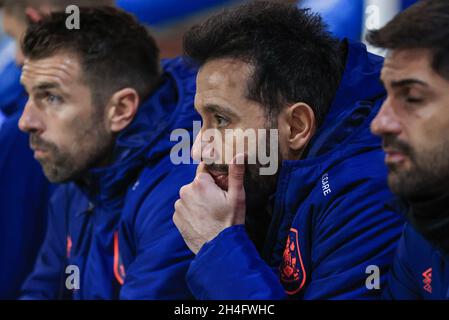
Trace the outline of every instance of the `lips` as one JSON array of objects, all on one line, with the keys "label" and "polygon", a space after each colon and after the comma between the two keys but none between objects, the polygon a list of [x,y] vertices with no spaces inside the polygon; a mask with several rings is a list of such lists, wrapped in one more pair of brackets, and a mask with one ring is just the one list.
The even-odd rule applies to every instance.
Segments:
[{"label": "lips", "polygon": [[45,155],[47,152],[48,151],[39,150],[35,150],[34,154],[34,158],[38,160],[38,159],[42,159]]},{"label": "lips", "polygon": [[34,158],[36,159],[43,158],[45,154],[49,153],[48,152],[47,150],[32,146],[29,147],[34,151]]},{"label": "lips", "polygon": [[407,157],[405,154],[395,150],[391,149],[386,149],[385,151],[386,155],[385,162],[388,164],[399,164],[404,162],[407,158]]}]

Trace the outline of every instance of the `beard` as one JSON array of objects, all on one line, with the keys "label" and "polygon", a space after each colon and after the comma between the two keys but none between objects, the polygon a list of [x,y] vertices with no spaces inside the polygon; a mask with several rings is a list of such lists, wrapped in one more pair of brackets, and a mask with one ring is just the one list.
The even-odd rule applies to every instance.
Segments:
[{"label": "beard", "polygon": [[445,190],[449,182],[449,139],[443,140],[442,143],[432,150],[428,150],[422,149],[422,151],[418,152],[405,142],[399,140],[393,136],[385,136],[383,143],[384,148],[391,148],[402,153],[407,156],[411,164],[409,169],[402,168],[395,164],[388,164],[389,173],[388,180],[391,190],[396,194],[406,199],[410,200],[424,198],[435,195]]},{"label": "beard", "polygon": [[[246,207],[246,213],[245,224],[248,235],[255,245],[259,252],[262,252],[267,232],[271,222],[272,210],[272,204],[273,196],[276,190],[280,166],[282,162],[282,157],[278,147],[277,149],[277,169],[274,175],[265,175],[261,174],[261,169],[269,167],[272,163],[263,165],[258,161],[254,164],[245,164],[245,170],[244,183]],[[206,171],[214,173],[213,176],[218,186],[227,191],[227,182],[223,182],[223,179],[217,179],[214,177],[228,177],[229,166],[224,164],[205,164]],[[267,148],[264,149],[272,151],[270,144],[270,139],[267,135],[266,140]]]},{"label": "beard", "polygon": [[[265,203],[268,197],[274,193],[276,189],[278,175],[280,167],[280,163],[282,163],[282,156],[279,147],[275,148],[272,148],[270,139],[270,135],[265,135],[265,148],[261,149],[272,153],[277,152],[275,160],[277,169],[274,174],[270,175],[261,174],[263,168],[270,168],[274,163],[261,164],[258,158],[255,156],[255,163],[245,164],[244,186],[247,200],[247,208],[256,206],[255,204]],[[226,164],[217,164],[214,163],[205,165],[207,171],[211,173],[214,178],[219,177],[216,181],[217,185],[224,190],[227,190],[227,181],[222,180],[226,180],[229,172],[229,166]],[[275,121],[270,117],[267,121],[265,130],[269,133],[271,129],[277,129]],[[258,149],[254,152],[258,155]],[[257,148],[261,148],[260,144]],[[276,143],[280,143],[277,140]]]},{"label": "beard", "polygon": [[[245,225],[247,233],[259,252],[262,253],[266,238],[267,233],[270,225],[273,207],[272,204],[273,196],[276,190],[278,174],[268,176],[260,175],[260,169],[262,166],[258,164],[252,165],[245,164],[245,170],[244,183],[246,208]],[[206,165],[206,170],[228,176],[228,166],[211,164],[212,165]],[[218,184],[222,189],[224,188]]]},{"label": "beard", "polygon": [[392,137],[384,138],[384,147],[390,147],[403,153],[408,156],[412,164],[408,171],[395,166],[389,166],[390,171],[389,176],[389,183],[393,192],[401,196],[409,203],[410,207],[406,214],[408,220],[421,235],[435,247],[442,251],[445,255],[449,255],[449,160],[449,140],[443,140],[437,147],[432,150],[426,150],[423,148],[419,153],[409,145]]},{"label": "beard", "polygon": [[98,114],[91,118],[92,120],[87,124],[81,120],[77,120],[72,127],[77,134],[70,146],[65,148],[59,146],[52,142],[43,140],[40,136],[35,133],[30,133],[30,144],[31,148],[36,149],[45,150],[46,156],[42,158],[38,159],[48,180],[53,183],[65,183],[74,180],[81,179],[86,172],[90,169],[100,165],[107,159],[112,150],[114,140],[111,134],[107,132],[103,122],[102,116]]},{"label": "beard", "polygon": [[[253,199],[246,205],[252,205],[255,203],[259,203],[267,198],[275,192],[276,188],[278,173],[271,175],[260,175],[260,169],[265,167],[259,164],[246,164],[245,167],[244,186],[247,199]],[[206,164],[205,167],[208,172],[212,172],[216,175],[228,176],[229,169],[229,165],[215,164]],[[222,189],[226,189],[226,187],[218,184]]]}]

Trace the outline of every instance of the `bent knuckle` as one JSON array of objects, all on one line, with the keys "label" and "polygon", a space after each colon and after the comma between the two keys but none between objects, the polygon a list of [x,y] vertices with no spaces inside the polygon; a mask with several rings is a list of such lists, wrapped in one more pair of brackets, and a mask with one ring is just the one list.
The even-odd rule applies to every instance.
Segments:
[{"label": "bent knuckle", "polygon": [[189,185],[186,185],[182,187],[181,188],[179,192],[179,195],[181,199],[186,197],[187,196],[188,186]]},{"label": "bent knuckle", "polygon": [[181,210],[182,206],[182,199],[181,201],[180,199],[176,201],[174,206],[175,210],[175,214],[178,215],[179,215],[179,211]]}]

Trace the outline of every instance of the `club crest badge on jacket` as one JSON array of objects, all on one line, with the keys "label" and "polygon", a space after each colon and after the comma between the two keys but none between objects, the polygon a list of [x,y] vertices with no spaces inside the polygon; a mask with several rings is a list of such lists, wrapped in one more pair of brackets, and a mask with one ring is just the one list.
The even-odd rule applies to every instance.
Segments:
[{"label": "club crest badge on jacket", "polygon": [[298,232],[296,229],[292,228],[289,233],[286,244],[283,254],[283,259],[280,268],[281,281],[287,294],[292,295],[296,294],[303,288],[306,281],[306,274],[305,269],[300,250],[298,238]]}]

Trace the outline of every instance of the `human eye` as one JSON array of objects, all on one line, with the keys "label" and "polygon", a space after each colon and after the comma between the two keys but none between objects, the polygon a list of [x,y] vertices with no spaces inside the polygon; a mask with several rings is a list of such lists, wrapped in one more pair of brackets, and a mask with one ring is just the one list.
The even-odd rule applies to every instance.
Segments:
[{"label": "human eye", "polygon": [[229,125],[230,121],[229,119],[219,114],[215,114],[214,117],[218,127],[220,128],[225,127]]},{"label": "human eye", "polygon": [[45,101],[50,104],[53,105],[58,105],[63,103],[63,99],[61,96],[54,94],[50,92],[46,92],[45,95]]}]

